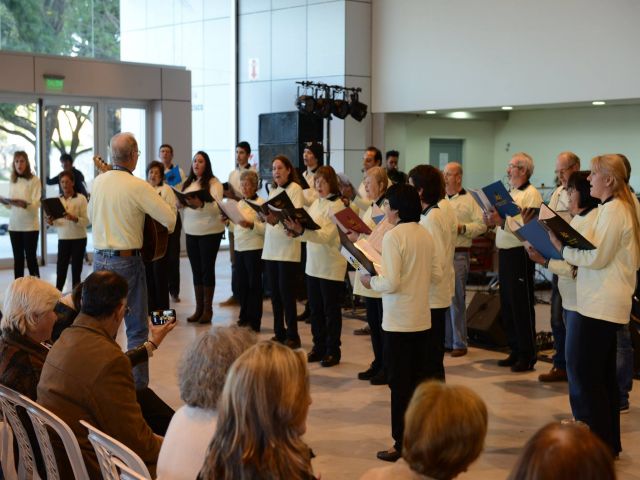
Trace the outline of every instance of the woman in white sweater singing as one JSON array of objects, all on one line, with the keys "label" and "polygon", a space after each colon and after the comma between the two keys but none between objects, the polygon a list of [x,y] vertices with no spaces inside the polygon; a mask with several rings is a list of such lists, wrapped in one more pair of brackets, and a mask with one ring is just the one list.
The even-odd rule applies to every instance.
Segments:
[{"label": "woman in white sweater singing", "polygon": [[315,190],[318,196],[310,206],[308,213],[321,228],[317,230],[305,230],[298,221],[291,220],[286,222],[288,229],[307,243],[306,274],[313,341],[313,347],[306,357],[309,362],[319,362],[324,367],[330,367],[339,364],[341,357],[341,334],[342,326],[341,305],[346,269],[346,261],[340,252],[341,245],[336,225],[330,220],[333,214],[345,208],[340,197],[337,176],[333,168],[329,166],[321,166],[315,171],[314,180]]},{"label": "woman in white sweater singing", "polygon": [[58,235],[58,253],[56,289],[63,291],[66,280],[69,263],[71,263],[73,288],[80,283],[83,264],[87,241],[87,233],[86,228],[89,223],[87,208],[87,200],[84,195],[75,191],[74,183],[74,174],[70,171],[62,171],[59,175],[59,182],[62,193],[60,199],[66,211],[65,217],[54,220],[47,216],[47,223],[56,226]]},{"label": "woman in white sweater singing", "polygon": [[39,277],[39,269],[37,259],[37,246],[39,234],[39,220],[38,215],[41,196],[41,180],[32,173],[27,152],[17,150],[14,154],[8,199],[3,197],[0,201],[10,209],[9,230],[14,259],[14,278],[24,277],[24,261],[26,260],[30,275]]},{"label": "woman in white sweater singing", "polygon": [[[203,202],[197,197],[193,196],[187,200],[189,208],[185,208],[183,214],[183,227],[186,234],[186,242],[187,252],[192,270],[196,304],[196,312],[186,320],[190,322],[210,323],[212,318],[212,303],[215,287],[215,262],[225,227],[222,221],[219,208],[216,202]],[[186,194],[200,190],[208,190],[213,198],[223,198],[223,187],[219,180],[213,175],[210,158],[206,152],[198,151],[193,158],[191,170],[183,185],[182,192]]]},{"label": "woman in white sweater singing", "polygon": [[577,317],[569,317],[567,328],[566,351],[571,407],[575,418],[586,423],[611,449],[615,456],[621,452],[618,391],[616,376],[616,333],[620,325],[629,323],[632,297],[636,284],[636,273],[640,265],[640,218],[633,195],[625,181],[626,169],[621,156],[610,154],[592,158],[590,179],[591,195],[601,201],[591,228],[592,243],[597,247],[591,251],[562,246],[555,236],[554,242],[568,263],[577,267]]},{"label": "woman in white sweater singing", "polygon": [[391,449],[378,452],[377,458],[387,461],[395,461],[401,457],[404,426],[404,415],[412,395],[418,384],[431,375],[429,364],[429,351],[431,330],[431,317],[429,301],[430,286],[438,281],[442,275],[440,263],[436,261],[434,242],[428,231],[419,225],[422,208],[417,190],[411,185],[397,184],[389,187],[384,204],[387,221],[397,225],[385,234],[382,243],[382,266],[383,274],[372,277],[363,274],[361,281],[364,286],[382,294],[384,354],[391,396],[391,422],[394,444]]},{"label": "woman in white sweater singing", "polygon": [[[267,223],[262,256],[271,290],[271,298],[274,320],[274,340],[293,348],[300,348],[301,345],[297,327],[296,310],[296,285],[297,271],[301,258],[301,248],[299,239],[289,237],[284,227],[272,212],[266,217],[262,217]],[[304,202],[302,189],[296,181],[296,171],[288,158],[282,155],[277,155],[272,162],[273,185],[269,194],[269,200],[285,191],[295,208],[301,208]]]}]

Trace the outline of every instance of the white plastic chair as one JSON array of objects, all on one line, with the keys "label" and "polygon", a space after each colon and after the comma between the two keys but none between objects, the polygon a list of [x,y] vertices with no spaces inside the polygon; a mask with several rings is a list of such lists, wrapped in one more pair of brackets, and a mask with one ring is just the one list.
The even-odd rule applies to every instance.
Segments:
[{"label": "white plastic chair", "polygon": [[[143,460],[132,450],[120,442],[94,427],[85,421],[80,420],[81,424],[88,429],[89,433],[88,437],[95,450],[104,480],[122,480],[126,479],[143,480],[152,480],[147,467]],[[131,477],[132,473],[137,476]],[[126,468],[122,468],[123,463]]]},{"label": "white plastic chair", "polygon": [[47,426],[55,431],[63,444],[75,478],[77,480],[84,480],[89,478],[88,474],[76,436],[66,423],[53,413],[25,396],[21,395],[21,398],[33,425],[37,437],[44,461],[47,474],[47,479],[59,479],[60,477],[54,451],[52,447]]},{"label": "white plastic chair", "polygon": [[[28,478],[35,479],[40,479],[35,466],[34,455],[27,432],[24,427],[16,409],[17,406],[24,407],[26,406],[19,393],[3,385],[0,385],[0,407],[2,411],[4,422],[2,440],[2,456],[0,460],[2,464],[2,470],[3,474],[7,480],[22,479]],[[19,462],[18,471],[15,470],[13,455],[13,439],[14,435],[18,444]]]}]

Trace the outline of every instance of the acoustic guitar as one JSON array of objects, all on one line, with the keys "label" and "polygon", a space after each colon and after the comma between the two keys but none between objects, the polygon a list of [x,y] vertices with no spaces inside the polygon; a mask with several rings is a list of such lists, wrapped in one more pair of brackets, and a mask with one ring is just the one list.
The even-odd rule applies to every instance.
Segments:
[{"label": "acoustic guitar", "polygon": [[[143,235],[143,243],[141,251],[141,255],[144,262],[147,263],[157,260],[165,256],[167,250],[169,233],[167,228],[147,214],[145,216]],[[113,169],[112,166],[103,161],[100,156],[93,156],[93,162],[100,174]]]}]

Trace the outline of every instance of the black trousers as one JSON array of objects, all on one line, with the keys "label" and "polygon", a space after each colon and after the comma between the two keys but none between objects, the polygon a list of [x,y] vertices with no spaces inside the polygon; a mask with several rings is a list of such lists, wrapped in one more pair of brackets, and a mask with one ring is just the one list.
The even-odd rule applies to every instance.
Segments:
[{"label": "black trousers", "polygon": [[159,397],[154,391],[147,387],[135,391],[137,400],[140,405],[143,417],[154,433],[161,436],[165,435],[171,420],[174,414],[174,410]]},{"label": "black trousers", "polygon": [[444,360],[444,355],[445,351],[444,347],[445,337],[446,313],[448,307],[443,308],[431,308],[431,322],[432,324],[430,338],[430,343],[428,351],[429,361],[429,377],[436,378],[444,382],[445,381]]},{"label": "black trousers", "polygon": [[238,252],[235,249],[235,238],[234,231],[227,231],[227,235],[229,246],[229,254],[231,266],[231,284],[232,296],[239,302],[240,294],[239,290],[240,288],[240,281],[238,277],[238,269],[236,266],[236,256]]},{"label": "black trousers", "polygon": [[499,249],[499,270],[501,317],[506,331],[511,352],[518,360],[534,364],[536,360],[535,330],[534,291],[534,263],[530,260],[523,247],[507,249]]},{"label": "black trousers", "polygon": [[148,309],[150,313],[153,310],[164,310],[169,308],[169,279],[168,258],[166,254],[165,256],[153,262],[145,263],[145,269],[147,285],[147,291]]},{"label": "black trousers", "polygon": [[299,338],[297,326],[296,293],[296,273],[299,268],[299,262],[277,261],[264,260],[264,262],[268,277],[271,291],[271,298],[274,320],[274,330],[276,338],[280,341],[284,341],[285,339],[298,340]]},{"label": "black trousers", "polygon": [[168,282],[168,287],[170,294],[177,297],[180,291],[180,243],[182,227],[182,223],[180,214],[177,214],[177,218],[175,228],[173,233],[169,235],[166,256],[166,263]]},{"label": "black trousers", "polygon": [[240,304],[239,324],[243,326],[248,326],[258,333],[261,327],[261,319],[263,311],[262,279],[263,263],[261,259],[262,253],[262,249],[257,250],[241,251],[234,251],[234,261],[233,268],[236,273],[237,283],[237,299]]},{"label": "black trousers", "polygon": [[203,235],[186,235],[186,244],[188,257],[191,265],[194,285],[212,286],[215,290],[215,264],[223,233]]},{"label": "black trousers", "polygon": [[39,235],[39,231],[9,231],[10,239],[12,247],[14,260],[14,278],[19,278],[24,276],[24,262],[26,257],[27,265],[31,276],[39,277],[39,269],[37,259],[37,247]]},{"label": "black trousers", "polygon": [[365,301],[366,313],[367,322],[370,328],[370,335],[374,357],[371,367],[375,372],[385,369],[383,340],[382,321],[383,314],[382,299],[378,298],[363,297]]},{"label": "black trousers", "polygon": [[430,377],[428,363],[428,351],[430,343],[431,330],[415,332],[383,332],[386,367],[391,395],[391,427],[394,446],[397,451],[402,451],[402,442],[404,430],[404,416],[410,400],[416,387],[424,380]]},{"label": "black trousers", "polygon": [[69,263],[71,263],[72,279],[72,288],[80,283],[83,264],[86,248],[87,238],[66,240],[58,239],[58,250],[57,271],[56,288],[62,292],[66,281]]},{"label": "black trousers", "polygon": [[311,329],[313,340],[313,350],[322,355],[333,355],[340,358],[342,320],[341,309],[343,289],[344,285],[343,281],[335,281],[306,275],[307,292],[310,310]]}]

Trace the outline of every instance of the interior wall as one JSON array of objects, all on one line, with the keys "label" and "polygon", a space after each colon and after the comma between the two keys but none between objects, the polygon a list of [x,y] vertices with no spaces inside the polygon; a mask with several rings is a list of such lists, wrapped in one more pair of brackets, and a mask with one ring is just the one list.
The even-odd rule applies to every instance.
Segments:
[{"label": "interior wall", "polygon": [[478,188],[492,181],[494,177],[494,151],[495,123],[491,121],[468,121],[428,118],[423,115],[395,114],[387,114],[385,120],[385,146],[387,150],[396,148],[400,153],[400,168],[407,172],[416,165],[429,163],[429,144],[430,138],[463,139],[463,158],[464,180],[465,187]]},{"label": "interior wall", "polygon": [[588,169],[590,160],[593,156],[604,153],[623,153],[628,156],[635,171],[632,170],[631,185],[636,191],[640,191],[640,169],[638,161],[640,157],[640,105],[611,107],[550,109],[511,112],[507,121],[480,121],[437,119],[422,115],[390,114],[385,115],[385,147],[399,149],[401,168],[405,171],[420,163],[429,163],[429,138],[456,138],[464,140],[464,183],[466,187],[476,188],[505,177],[507,164],[513,153],[523,150],[534,157],[535,169],[532,181],[536,186],[553,186],[556,154],[569,149],[581,157],[583,169]]},{"label": "interior wall", "polygon": [[532,105],[613,99],[640,98],[640,64],[637,53],[640,37],[637,21],[640,16],[640,2],[627,0],[535,0],[478,0],[373,0],[372,20],[373,38],[372,48],[373,108],[376,112],[399,112],[511,105]]}]

